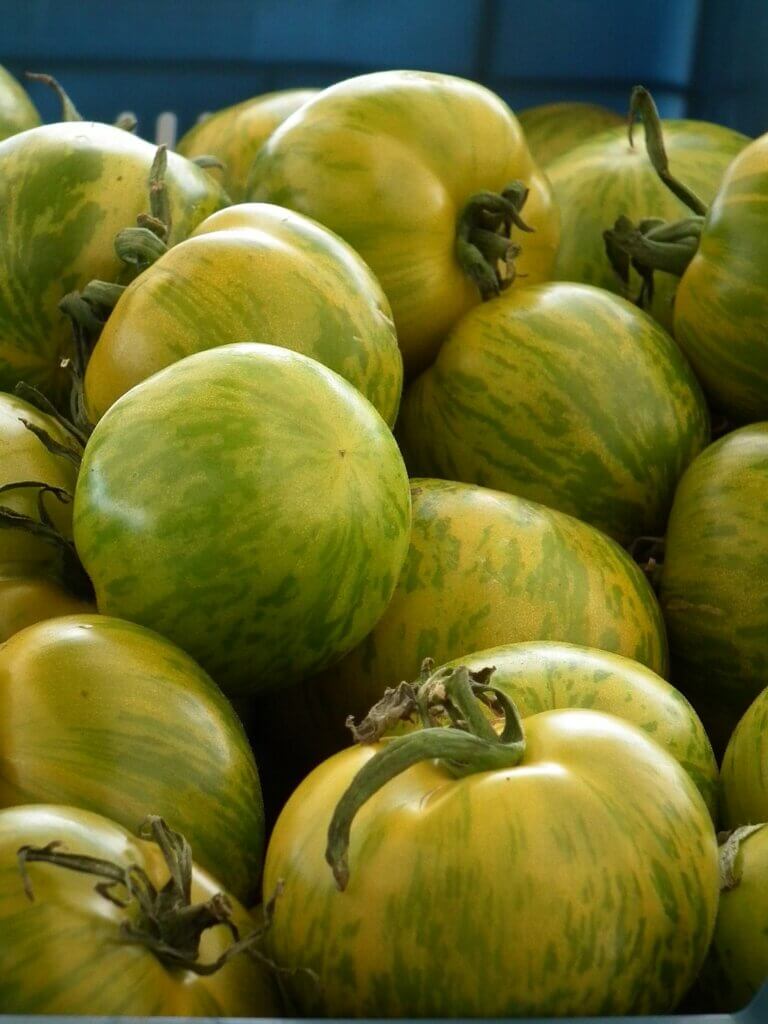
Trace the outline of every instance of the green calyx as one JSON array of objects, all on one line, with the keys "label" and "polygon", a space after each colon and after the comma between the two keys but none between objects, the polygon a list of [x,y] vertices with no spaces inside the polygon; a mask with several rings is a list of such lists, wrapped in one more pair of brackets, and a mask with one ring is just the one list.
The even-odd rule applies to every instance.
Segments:
[{"label": "green calyx", "polygon": [[456,236],[456,257],[463,270],[476,284],[484,301],[498,295],[513,283],[516,275],[514,261],[520,253],[520,247],[511,241],[511,232],[513,225],[526,233],[533,230],[522,220],[521,213],[529,191],[522,182],[514,181],[500,193],[479,192],[469,198],[459,218]]},{"label": "green calyx", "polygon": [[[419,684],[403,684],[387,692],[355,731],[365,743],[376,741],[397,721],[417,716],[422,727],[416,731],[389,740],[357,774],[337,805],[329,827],[326,857],[339,889],[344,891],[349,881],[348,850],[352,823],[359,809],[388,782],[419,762],[437,759],[456,777],[514,767],[521,762],[525,749],[525,738],[517,710],[505,694],[489,685],[492,669],[473,674],[464,666],[440,670],[428,676],[423,672]],[[503,715],[504,725],[501,735],[497,733],[484,710],[484,702]],[[433,726],[432,722],[448,714],[451,726]]]},{"label": "green calyx", "polygon": [[631,93],[629,117],[629,142],[633,145],[633,128],[638,118],[644,122],[646,151],[653,167],[663,184],[692,211],[692,216],[670,223],[657,218],[648,218],[636,225],[624,216],[619,217],[612,228],[603,232],[606,254],[614,270],[625,286],[629,286],[631,269],[636,270],[642,280],[641,292],[636,301],[641,305],[653,298],[653,275],[656,270],[682,276],[697,251],[707,210],[706,204],[690,189],[671,174],[663,138],[663,132],[657,108],[651,94],[643,86],[636,86]]},{"label": "green calyx", "polygon": [[[231,918],[232,907],[225,893],[218,893],[205,903],[193,904],[191,899],[192,859],[190,847],[184,837],[170,829],[161,818],[153,816],[146,819],[140,831],[141,837],[153,840],[161,848],[170,876],[168,881],[159,891],[141,867],[134,865],[126,867],[98,858],[63,852],[60,843],[53,842],[44,847],[22,846],[18,852],[18,861],[26,894],[32,901],[34,894],[27,870],[28,863],[41,862],[102,879],[94,888],[98,894],[122,909],[135,906],[138,912],[133,919],[122,923],[121,930],[124,940],[149,948],[166,966],[186,969],[198,975],[212,975],[236,955],[248,951],[262,959],[257,949],[262,939],[265,929],[257,930],[242,938]],[[199,963],[199,946],[202,933],[218,925],[225,925],[232,935],[233,943],[215,962]],[[272,909],[271,903],[264,909],[268,927]]]}]

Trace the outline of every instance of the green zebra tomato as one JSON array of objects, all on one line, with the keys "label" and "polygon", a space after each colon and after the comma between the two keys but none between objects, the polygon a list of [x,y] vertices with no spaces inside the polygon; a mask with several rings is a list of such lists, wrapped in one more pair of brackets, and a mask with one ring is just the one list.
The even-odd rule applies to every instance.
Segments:
[{"label": "green zebra tomato", "polygon": [[[411,375],[430,365],[450,325],[480,300],[487,287],[498,291],[501,268],[510,255],[509,239],[523,248],[514,265],[532,283],[550,278],[559,236],[559,221],[548,182],[531,157],[517,119],[498,96],[478,84],[448,75],[409,71],[386,71],[352,78],[328,88],[300,108],[273,133],[258,152],[251,175],[249,198],[293,208],[334,230],[357,250],[378,278],[392,308],[407,373]],[[525,234],[506,213],[501,215],[503,192],[515,181],[529,189],[521,215],[534,232]],[[458,258],[468,243],[475,259]],[[472,223],[468,239],[462,236],[462,226]]]},{"label": "green zebra tomato", "polygon": [[245,199],[249,172],[258,149],[275,129],[296,110],[316,94],[316,89],[295,89],[274,92],[254,97],[208,115],[192,127],[179,141],[176,148],[179,153],[189,158],[212,155],[224,164],[223,170],[212,168],[208,171],[221,182],[228,196],[236,203]]},{"label": "green zebra tomato", "polygon": [[259,690],[283,686],[332,662],[366,636],[388,604],[408,550],[410,498],[405,467],[391,432],[371,404],[340,376],[306,356],[272,345],[241,344],[221,347],[191,355],[154,375],[121,397],[98,423],[86,447],[75,496],[74,531],[77,550],[94,585],[99,611],[151,626],[190,653],[228,694],[251,695]]},{"label": "green zebra tomato", "polygon": [[726,435],[701,453],[684,474],[675,496],[668,527],[659,594],[669,634],[674,681],[692,703],[703,720],[718,755],[722,753],[737,722],[765,686],[768,675],[768,536],[765,525],[768,508],[768,422],[743,428]]},{"label": "green zebra tomato", "polygon": [[560,102],[528,108],[517,114],[533,157],[541,167],[545,168],[555,159],[601,131],[620,125],[623,119],[613,111],[601,106],[578,102]]},{"label": "green zebra tomato", "polygon": [[24,89],[20,84],[4,67],[0,66],[0,140],[39,125],[40,121],[39,113]]},{"label": "green zebra tomato", "polygon": [[264,834],[264,816],[258,773],[240,722],[220,691],[194,661],[167,640],[145,628],[106,616],[82,614],[50,619],[17,632],[0,649],[0,806],[34,803],[62,803],[101,813],[134,832],[148,813],[160,814],[192,842],[198,862],[221,877],[230,891],[247,903],[254,903],[261,873]]},{"label": "green zebra tomato", "polygon": [[721,815],[723,828],[730,829],[759,822],[768,822],[768,689],[764,689],[756,698],[739,722],[729,741],[722,765],[722,796]]},{"label": "green zebra tomato", "polygon": [[304,687],[317,733],[330,736],[333,750],[348,740],[343,726],[348,715],[361,716],[380,698],[385,688],[417,677],[424,659],[430,656],[438,664],[496,645],[535,640],[560,640],[628,656],[664,676],[667,670],[667,644],[661,613],[650,585],[635,562],[607,535],[565,514],[515,496],[470,485],[438,480],[412,480],[413,520],[408,555],[389,606],[362,643]]},{"label": "green zebra tomato", "polygon": [[[192,861],[187,844],[179,848],[180,835],[172,836],[165,857],[156,843],[135,837],[109,819],[79,808],[37,804],[0,810],[0,1004],[4,1013],[82,1015],[117,1017],[277,1017],[282,1011],[271,979],[259,961],[245,954],[232,957],[211,974],[195,973],[193,967],[214,965],[232,946],[233,934],[223,922],[230,921],[242,937],[252,934],[257,924],[226,888]],[[95,858],[98,863],[82,863],[89,873],[66,869],[61,863],[74,856]],[[26,850],[25,881],[20,872],[19,850]],[[58,842],[52,864],[44,848]],[[146,903],[142,911],[134,894],[140,887]],[[112,880],[108,893],[94,888],[99,879],[105,886]],[[99,876],[99,866],[110,872]],[[115,875],[125,880],[114,885]]]},{"label": "green zebra tomato", "polygon": [[338,237],[302,215],[267,204],[243,204],[222,210],[203,221],[189,239],[173,247],[129,286],[110,315],[91,356],[85,378],[85,408],[95,423],[115,400],[140,381],[182,357],[217,345],[254,340],[297,350],[330,367],[357,387],[372,403],[388,423],[393,425],[399,405],[402,381],[402,362],[389,306],[378,283],[358,255]]},{"label": "green zebra tomato", "polygon": [[709,440],[709,417],[703,394],[680,350],[659,326],[629,302],[595,287],[557,282],[516,288],[468,312],[449,335],[433,365],[406,390],[397,433],[411,475],[459,480],[509,492],[566,512],[599,528],[625,544],[640,536],[663,534],[678,478]]},{"label": "green zebra tomato", "polygon": [[463,728],[427,728],[375,744],[355,745],[324,762],[300,785],[277,820],[266,854],[264,892],[285,881],[268,939],[273,958],[283,967],[303,965],[317,973],[314,987],[292,974],[286,976],[291,996],[308,1016],[387,1018],[486,1018],[598,1016],[670,1012],[690,986],[705,956],[714,925],[718,896],[717,844],[713,825],[701,795],[678,762],[640,729],[612,715],[585,709],[553,710],[530,716],[521,725],[508,708],[504,733],[499,737],[480,712],[452,695],[458,668],[433,690],[441,707],[450,703]]},{"label": "green zebra tomato", "polygon": [[[0,205],[5,225],[0,236],[0,389],[11,390],[20,380],[37,386],[53,398],[59,398],[70,382],[60,364],[63,357],[71,353],[71,326],[57,306],[66,293],[83,288],[93,279],[116,280],[123,266],[113,247],[117,231],[134,225],[138,215],[148,211],[148,177],[157,148],[126,131],[107,125],[73,121],[42,126],[16,135],[0,143]],[[223,192],[204,171],[182,157],[170,153],[166,178],[171,211],[171,244],[187,236],[200,221],[224,204]]]},{"label": "green zebra tomato", "polygon": [[[625,289],[606,256],[602,231],[623,215],[635,221],[648,217],[675,219],[686,213],[686,207],[659,180],[646,157],[643,145],[636,140],[634,147],[628,140],[626,126],[617,126],[595,135],[549,164],[547,171],[562,218],[562,239],[552,277],[557,280],[575,281],[596,285],[621,294]],[[686,182],[707,202],[714,197],[729,163],[750,142],[746,136],[718,125],[688,120],[667,120],[662,122],[666,147],[672,172]],[[677,279],[670,274],[658,274],[652,314],[671,331],[673,305]],[[631,276],[632,296],[639,290],[640,279],[633,271]]]}]

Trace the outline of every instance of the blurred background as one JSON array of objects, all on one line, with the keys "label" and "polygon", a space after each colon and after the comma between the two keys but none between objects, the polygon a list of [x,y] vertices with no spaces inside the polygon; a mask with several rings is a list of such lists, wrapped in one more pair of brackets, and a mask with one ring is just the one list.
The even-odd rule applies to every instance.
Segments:
[{"label": "blurred background", "polygon": [[[62,82],[85,117],[108,121],[125,109],[138,114],[141,134],[151,138],[160,112],[175,111],[180,134],[202,114],[263,92],[295,86],[321,86],[368,70],[402,67],[449,72],[486,83],[517,109],[561,99],[596,101],[624,113],[631,86],[640,82],[651,89],[665,117],[690,116],[720,122],[754,136],[768,130],[768,0],[498,0],[1,0],[0,62],[19,77],[26,70],[49,72]],[[45,120],[57,120],[58,104],[44,86],[32,83],[29,89]]]}]

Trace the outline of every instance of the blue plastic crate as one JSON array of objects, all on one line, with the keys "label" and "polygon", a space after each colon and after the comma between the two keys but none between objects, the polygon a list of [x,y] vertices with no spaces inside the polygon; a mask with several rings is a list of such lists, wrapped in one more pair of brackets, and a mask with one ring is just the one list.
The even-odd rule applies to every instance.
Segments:
[{"label": "blue plastic crate", "polygon": [[[768,4],[763,0],[544,0],[525,6],[505,0],[282,0],[133,0],[119,5],[110,0],[0,0],[3,28],[0,38],[0,61],[18,75],[27,69],[48,71],[63,81],[85,116],[106,121],[124,109],[135,110],[147,135],[161,110],[174,110],[184,131],[201,114],[263,91],[292,86],[323,86],[344,77],[380,68],[406,67],[444,71],[486,82],[516,107],[568,98],[599,102],[624,111],[630,87],[640,81],[652,88],[665,116],[694,115],[718,120],[755,135],[768,129],[768,63],[764,59],[768,37]],[[56,117],[56,101],[36,84],[31,89],[47,120]]]}]

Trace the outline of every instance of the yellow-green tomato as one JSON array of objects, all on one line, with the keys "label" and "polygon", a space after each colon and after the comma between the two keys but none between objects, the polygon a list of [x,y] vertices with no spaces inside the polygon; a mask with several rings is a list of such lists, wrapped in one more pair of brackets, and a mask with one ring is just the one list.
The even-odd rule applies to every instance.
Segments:
[{"label": "yellow-green tomato", "polygon": [[[522,216],[534,233],[512,228],[512,240],[523,247],[515,266],[528,283],[549,278],[559,241],[559,217],[546,179],[532,159],[518,121],[501,98],[476,83],[447,75],[408,71],[387,71],[353,78],[333,85],[301,107],[271,135],[257,154],[250,180],[249,199],[279,203],[316,219],[344,237],[363,257],[380,281],[392,307],[407,374],[419,371],[432,361],[449,327],[481,298],[479,289],[457,258],[457,228],[469,201],[480,193],[500,193],[516,179],[529,189]],[[484,247],[500,225],[484,215],[476,226],[486,233],[472,236]],[[497,256],[488,256],[488,270],[497,271]]]},{"label": "yellow-green tomato", "polygon": [[[0,506],[41,523],[39,500],[43,501],[45,511],[58,531],[67,539],[71,539],[71,503],[77,477],[76,459],[81,455],[81,445],[56,420],[14,395],[0,393],[0,486],[24,484],[43,484],[60,492],[59,496],[49,491],[40,498],[40,486],[16,486],[0,493]],[[45,573],[58,574],[61,568],[61,551],[46,538],[19,527],[0,530],[0,567],[5,575],[21,575]],[[46,433],[56,444],[68,447],[74,459],[51,452],[33,430]]]},{"label": "yellow-green tomato", "polygon": [[[723,885],[711,951],[702,975],[702,987],[713,1010],[734,1011],[743,1009],[763,985],[768,975],[768,825],[759,824],[750,828],[737,829],[726,841],[721,850],[722,876]],[[758,1021],[765,1019],[757,1009],[753,1020]]]},{"label": "yellow-green tomato", "polygon": [[95,612],[95,606],[73,595],[53,580],[42,577],[10,577],[0,578],[0,643],[3,643],[19,631],[38,622],[57,617],[75,614]]},{"label": "yellow-green tomato", "polygon": [[231,343],[253,341],[282,346],[314,358],[346,378],[366,396],[391,426],[396,418],[402,385],[402,362],[389,306],[380,286],[362,260],[342,239],[302,215],[269,204],[244,204],[226,209],[206,219],[189,239],[173,247],[129,286],[112,312],[91,357],[86,374],[85,393],[88,414],[95,423],[122,394],[157,371],[193,353]]},{"label": "yellow-green tomato", "polygon": [[36,803],[68,803],[106,816],[133,832],[148,814],[159,814],[186,835],[200,864],[219,875],[230,891],[247,902],[255,899],[261,872],[264,835],[263,807],[258,772],[241,724],[218,688],[195,662],[167,640],[145,628],[107,616],[81,614],[46,620],[17,633],[0,647],[0,807]]},{"label": "yellow-green tomato", "polygon": [[40,124],[40,117],[38,111],[21,85],[4,67],[0,66],[0,139],[2,139]]},{"label": "yellow-green tomato", "polygon": [[325,856],[327,833],[335,808],[359,770],[392,741],[348,748],[322,764],[300,785],[281,814],[270,840],[265,869],[264,893],[285,880],[269,935],[271,953],[282,967],[304,966],[317,972],[317,986],[296,974],[285,978],[302,1012],[334,1017],[547,1017],[671,1012],[692,981],[705,956],[714,924],[718,895],[717,842],[709,813],[696,787],[675,759],[636,726],[593,710],[547,711],[524,720],[525,748],[516,766],[483,769],[464,764],[460,778],[434,756],[416,763],[383,785],[363,804],[351,823],[347,887],[340,892]]},{"label": "yellow-green tomato", "polygon": [[640,663],[610,652],[553,641],[540,641],[530,643],[510,644],[479,652],[449,663],[454,666],[465,665],[473,672],[493,667],[492,685],[510,697],[522,718],[555,709],[587,708],[615,715],[639,726],[679,761],[694,781],[714,818],[718,796],[718,770],[712,749],[702,724],[686,698],[668,682]]},{"label": "yellow-green tomato", "polygon": [[[17,854],[22,846],[41,848],[53,842],[61,843],[60,852],[107,861],[119,869],[144,872],[147,882],[157,888],[164,886],[170,874],[157,844],[136,838],[107,818],[69,806],[35,805],[0,810],[0,1005],[4,1013],[127,1016],[273,1017],[281,1013],[272,983],[261,964],[247,955],[235,956],[211,976],[202,976],[163,957],[126,934],[125,925],[146,930],[134,900],[125,908],[94,889],[100,879],[48,863],[29,862],[26,869],[33,899],[26,894]],[[204,931],[199,942],[199,963],[212,964],[232,945],[233,935],[223,923]],[[208,903],[224,887],[194,863],[191,867],[191,904]],[[227,896],[233,922],[243,937],[254,930],[255,923],[233,896]],[[114,900],[127,899],[125,886],[112,888]]]},{"label": "yellow-green tomato", "polygon": [[177,144],[177,151],[190,159],[211,155],[223,162],[223,170],[211,168],[209,172],[220,180],[228,196],[236,203],[245,198],[248,174],[258,149],[274,130],[297,109],[315,95],[318,90],[308,89],[294,89],[270,93],[254,97],[206,116],[186,133]]},{"label": "yellow-green tomato", "polygon": [[722,766],[722,806],[721,815],[723,828],[734,829],[740,826],[768,820],[768,689],[765,689],[754,701],[739,722],[728,744]]},{"label": "yellow-green tomato", "polygon": [[533,157],[543,169],[550,162],[592,136],[608,128],[621,124],[622,118],[615,112],[599,105],[580,102],[560,102],[531,107],[517,114]]}]

